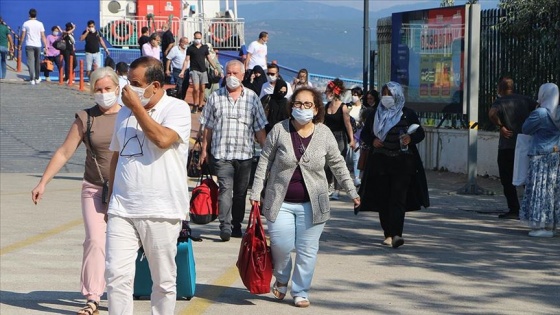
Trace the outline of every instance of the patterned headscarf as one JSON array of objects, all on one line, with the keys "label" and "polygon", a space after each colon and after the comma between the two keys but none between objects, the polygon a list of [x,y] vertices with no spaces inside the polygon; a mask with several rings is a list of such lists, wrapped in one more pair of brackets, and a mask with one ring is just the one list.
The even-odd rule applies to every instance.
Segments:
[{"label": "patterned headscarf", "polygon": [[402,110],[404,106],[405,100],[404,93],[401,85],[397,82],[390,81],[386,85],[393,97],[395,101],[395,105],[388,110],[381,102],[378,106],[374,120],[373,131],[376,137],[383,141],[385,140],[386,136],[391,128],[398,124],[400,120],[403,113]]},{"label": "patterned headscarf", "polygon": [[542,108],[545,108],[554,123],[559,130],[560,128],[560,119],[559,96],[559,89],[557,85],[552,83],[546,83],[540,86],[538,97],[538,102]]}]

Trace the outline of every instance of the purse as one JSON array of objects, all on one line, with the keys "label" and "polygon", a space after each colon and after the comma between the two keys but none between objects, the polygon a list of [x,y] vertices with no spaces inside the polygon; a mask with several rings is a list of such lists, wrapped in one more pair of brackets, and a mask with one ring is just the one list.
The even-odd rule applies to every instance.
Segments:
[{"label": "purse", "polygon": [[190,177],[200,177],[202,173],[200,167],[199,167],[201,148],[200,138],[197,138],[192,148],[189,152],[187,163],[187,176]]},{"label": "purse", "polygon": [[201,174],[199,184],[192,190],[190,202],[189,213],[190,221],[196,224],[207,224],[213,221],[218,217],[219,211],[218,202],[219,188],[218,186],[209,174],[209,170],[206,164],[202,166],[204,170]]},{"label": "purse", "polygon": [[357,168],[362,171],[364,170],[367,163],[369,152],[369,150],[370,149],[361,147],[360,150],[360,155],[358,161]]},{"label": "purse", "polygon": [[236,265],[243,283],[248,290],[253,294],[264,294],[270,292],[270,285],[272,278],[273,267],[272,260],[272,256],[270,247],[267,243],[266,237],[260,216],[260,210],[258,205],[253,205],[249,217],[246,231],[243,236]]},{"label": "purse", "polygon": [[514,161],[513,174],[512,185],[517,186],[524,185],[526,181],[529,167],[529,159],[528,153],[532,145],[533,137],[529,135],[522,134],[518,134],[516,142]]},{"label": "purse", "polygon": [[45,72],[50,72],[54,70],[54,64],[51,60],[47,59],[44,59],[41,63],[40,67],[40,71]]}]

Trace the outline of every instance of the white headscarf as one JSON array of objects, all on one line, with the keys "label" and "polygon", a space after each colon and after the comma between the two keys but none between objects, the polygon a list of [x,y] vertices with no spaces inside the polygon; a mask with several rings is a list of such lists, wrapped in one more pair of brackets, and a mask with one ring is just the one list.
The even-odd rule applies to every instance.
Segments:
[{"label": "white headscarf", "polygon": [[557,85],[552,83],[546,83],[540,86],[538,97],[538,102],[542,108],[546,109],[553,122],[559,130],[560,128],[560,120],[559,97],[559,89]]},{"label": "white headscarf", "polygon": [[377,108],[373,127],[373,131],[376,137],[383,141],[385,140],[386,136],[391,128],[398,124],[401,118],[402,114],[402,110],[404,106],[405,100],[404,93],[401,85],[397,82],[390,81],[386,85],[395,101],[395,105],[388,110],[384,105],[380,103]]}]

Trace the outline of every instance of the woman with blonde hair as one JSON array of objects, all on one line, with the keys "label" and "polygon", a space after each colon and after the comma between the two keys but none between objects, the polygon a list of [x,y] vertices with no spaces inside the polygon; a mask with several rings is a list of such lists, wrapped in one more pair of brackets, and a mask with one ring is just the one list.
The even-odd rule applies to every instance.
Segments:
[{"label": "woman with blonde hair", "polygon": [[83,245],[83,258],[81,274],[81,291],[87,300],[86,305],[78,311],[77,315],[90,315],[96,313],[99,307],[99,301],[105,290],[105,239],[106,225],[105,216],[107,211],[109,170],[110,163],[113,152],[109,150],[114,125],[117,114],[121,107],[118,103],[119,89],[119,80],[117,75],[110,67],[103,67],[93,71],[90,78],[91,84],[90,90],[94,97],[96,105],[77,113],[64,142],[56,151],[47,166],[38,184],[32,191],[32,201],[36,204],[41,200],[46,190],[46,186],[73,155],[82,141],[87,149],[86,154],[84,178],[82,184],[81,201],[85,232],[85,239]]}]

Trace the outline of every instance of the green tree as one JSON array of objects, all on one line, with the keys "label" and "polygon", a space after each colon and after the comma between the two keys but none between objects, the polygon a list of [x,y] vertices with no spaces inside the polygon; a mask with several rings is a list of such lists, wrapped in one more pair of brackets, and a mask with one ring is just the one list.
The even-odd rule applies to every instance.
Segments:
[{"label": "green tree", "polygon": [[[500,0],[499,7],[504,10],[504,14],[498,26],[502,36],[520,42],[524,43],[527,48],[527,57],[524,62],[517,66],[518,76],[526,80],[536,80],[535,72],[546,73],[545,80],[553,82],[558,82],[560,78],[560,1],[556,0]],[[541,82],[531,82],[538,87],[543,81],[539,79]],[[539,48],[536,50],[530,49],[535,47]]]}]

